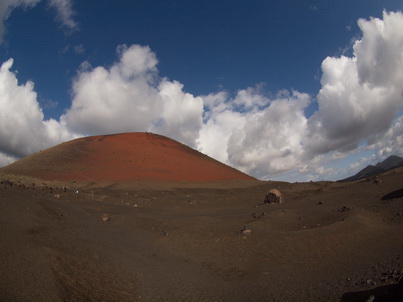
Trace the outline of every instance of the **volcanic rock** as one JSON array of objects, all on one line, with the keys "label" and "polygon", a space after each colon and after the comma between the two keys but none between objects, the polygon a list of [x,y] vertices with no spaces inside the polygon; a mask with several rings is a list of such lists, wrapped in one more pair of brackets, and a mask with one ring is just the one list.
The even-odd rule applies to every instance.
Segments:
[{"label": "volcanic rock", "polygon": [[105,214],[102,215],[101,220],[104,222],[106,222],[110,220],[110,219],[109,215],[105,213]]},{"label": "volcanic rock", "polygon": [[281,192],[276,189],[272,189],[267,192],[267,193],[264,200],[265,203],[281,203],[283,202],[283,198]]}]

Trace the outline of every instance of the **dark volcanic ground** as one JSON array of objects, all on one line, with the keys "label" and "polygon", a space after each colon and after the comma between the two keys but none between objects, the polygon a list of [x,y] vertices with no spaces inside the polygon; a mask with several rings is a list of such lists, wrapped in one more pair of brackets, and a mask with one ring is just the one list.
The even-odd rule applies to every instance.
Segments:
[{"label": "dark volcanic ground", "polygon": [[[30,181],[1,175],[3,182],[0,186],[0,301],[341,301],[366,301],[372,295],[389,300],[402,301],[402,289],[396,285],[403,271],[403,170],[399,169],[380,176],[381,183],[362,181],[351,183],[289,183],[249,181],[210,184],[200,183],[167,183],[130,184],[100,188],[92,187],[77,189],[73,183],[69,183],[67,192],[54,184]],[[272,187],[283,192],[284,204],[263,204],[265,194]],[[242,235],[241,230],[246,226],[252,231],[249,235]],[[12,180],[13,187],[3,180]]]}]

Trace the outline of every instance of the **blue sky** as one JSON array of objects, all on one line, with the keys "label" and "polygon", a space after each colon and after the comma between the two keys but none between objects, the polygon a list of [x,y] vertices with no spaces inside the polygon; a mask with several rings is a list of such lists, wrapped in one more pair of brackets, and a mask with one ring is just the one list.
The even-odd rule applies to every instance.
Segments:
[{"label": "blue sky", "polygon": [[402,94],[403,36],[403,1],[323,1],[141,1],[8,0],[4,0],[0,6],[1,29],[0,61],[3,65],[0,80],[0,164],[4,165],[30,153],[79,136],[132,131],[150,131],[169,136],[224,162],[262,179],[281,179],[290,181],[327,179],[334,180],[349,176],[369,164],[393,154],[403,155],[401,116],[403,105]]}]

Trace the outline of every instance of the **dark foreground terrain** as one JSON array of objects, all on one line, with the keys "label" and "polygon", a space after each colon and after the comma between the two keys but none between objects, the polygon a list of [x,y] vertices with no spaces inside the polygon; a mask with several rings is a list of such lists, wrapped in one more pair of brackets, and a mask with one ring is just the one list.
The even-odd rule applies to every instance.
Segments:
[{"label": "dark foreground terrain", "polygon": [[[365,180],[352,183],[289,183],[249,181],[213,183],[148,183],[102,187],[77,188],[74,183],[69,183],[65,193],[61,184],[46,183],[1,175],[0,198],[0,301],[341,301],[403,301],[402,286],[397,285],[403,270],[403,169],[382,174],[377,181]],[[265,193],[274,187],[283,193],[284,204],[263,204]],[[252,231],[244,235],[240,232],[246,228]]]}]

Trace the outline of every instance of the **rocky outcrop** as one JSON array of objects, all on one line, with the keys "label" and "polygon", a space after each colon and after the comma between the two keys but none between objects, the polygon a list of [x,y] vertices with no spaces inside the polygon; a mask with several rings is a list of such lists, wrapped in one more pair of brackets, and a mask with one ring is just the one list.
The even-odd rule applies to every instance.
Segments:
[{"label": "rocky outcrop", "polygon": [[281,192],[276,189],[272,189],[267,192],[267,193],[264,200],[265,203],[283,203],[283,197],[281,193]]}]

